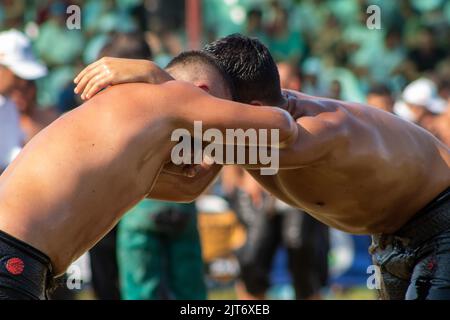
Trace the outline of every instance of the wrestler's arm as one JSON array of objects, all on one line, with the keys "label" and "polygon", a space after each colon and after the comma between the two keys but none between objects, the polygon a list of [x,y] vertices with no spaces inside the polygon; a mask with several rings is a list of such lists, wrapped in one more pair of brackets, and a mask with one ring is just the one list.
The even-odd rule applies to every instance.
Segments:
[{"label": "wrestler's arm", "polygon": [[[329,121],[322,119],[311,117],[304,117],[295,121],[297,128],[297,133],[295,138],[287,145],[277,150],[278,156],[272,154],[271,157],[278,157],[278,170],[286,170],[300,168],[308,166],[318,161],[325,156],[338,145],[344,143],[348,137],[346,137],[345,129],[340,127],[333,121]],[[252,170],[273,166],[272,161],[266,165],[258,163],[254,164],[247,163],[243,164],[239,164],[243,169]],[[245,147],[245,159],[249,159],[250,147]]]},{"label": "wrestler's arm", "polygon": [[[344,115],[335,112],[333,115],[325,113],[314,116],[304,116],[301,104],[306,103],[319,104],[323,103],[332,104],[340,103],[339,101],[329,100],[321,100],[321,97],[316,100],[298,100],[284,106],[287,111],[295,118],[298,126],[298,134],[296,140],[287,148],[280,150],[279,157],[279,161],[280,171],[306,167],[318,161],[341,144],[347,143],[349,138],[348,131]],[[246,166],[247,170],[253,178],[257,181],[268,191],[276,197],[292,206],[296,207],[297,205],[286,192],[286,191],[280,188],[277,176],[266,175],[262,175],[260,170],[255,170],[250,166]],[[318,105],[312,107],[321,107]]]},{"label": "wrestler's arm", "polygon": [[[201,121],[203,132],[209,129],[217,129],[225,138],[228,129],[234,130],[241,129],[245,131],[249,129],[254,129],[258,130],[263,129],[267,129],[268,139],[264,142],[258,141],[258,146],[270,146],[282,149],[291,145],[296,139],[298,132],[298,126],[288,112],[279,108],[266,106],[253,106],[213,97],[202,90],[184,82],[176,81],[172,81],[162,85],[168,88],[171,86],[178,97],[183,96],[181,103],[179,100],[174,111],[174,117],[177,117],[178,123],[178,127],[188,130],[190,134],[194,135],[194,122]],[[271,131],[273,129],[278,130],[278,141],[272,138]],[[246,138],[242,145],[248,147],[256,146]],[[235,144],[235,142],[224,139],[223,144]]]},{"label": "wrestler's arm", "polygon": [[[192,132],[193,121],[202,121],[203,129],[217,129],[224,134],[226,129],[248,129],[252,128],[267,129],[280,129],[280,135],[280,146],[280,168],[292,168],[301,166],[306,162],[307,158],[316,156],[314,147],[307,153],[303,152],[308,148],[304,145],[312,142],[306,133],[309,129],[310,132],[323,130],[317,121],[309,122],[311,120],[299,119],[295,122],[291,116],[274,107],[255,107],[214,98],[200,90],[192,93],[192,86],[185,87],[177,82],[164,84],[171,87],[172,92],[177,92],[173,96],[183,96],[184,103],[176,109],[179,116],[182,120],[179,126]],[[218,164],[215,172],[204,171],[202,175],[197,175],[193,178],[164,173],[159,176],[156,183],[149,196],[154,198],[173,201],[192,201],[208,187],[217,175],[221,168]],[[278,188],[273,177],[261,175],[259,171],[249,170],[250,174],[270,192],[285,202],[293,204],[285,194]],[[240,165],[249,169],[257,169],[265,166],[260,164],[250,165]],[[299,132],[305,132],[299,137]]]},{"label": "wrestler's arm", "polygon": [[[227,129],[280,129],[280,143],[276,142],[274,147],[285,147],[293,140],[296,133],[295,123],[289,115],[280,109],[268,107],[255,107],[215,98],[189,84],[185,84],[176,81],[162,85],[172,93],[170,97],[178,97],[183,96],[183,104],[177,104],[172,113],[178,117],[178,128],[185,128],[193,135],[193,121],[202,121],[203,130],[216,129],[225,134]],[[210,166],[195,166],[200,169],[193,178],[182,172],[176,174],[163,169],[148,197],[163,200],[182,202],[189,202],[194,200],[215,180],[223,165],[214,164]]]},{"label": "wrestler's arm", "polygon": [[[302,94],[300,98],[290,99],[286,104],[281,107],[289,113],[295,121],[297,128],[297,134],[294,141],[287,147],[279,150],[279,166],[281,170],[286,169],[293,169],[307,166],[318,161],[341,145],[347,143],[350,138],[350,119],[348,115],[341,107],[345,102],[317,97],[306,96]],[[317,114],[311,113],[306,115],[304,111],[305,107],[311,110],[317,110]],[[249,170],[253,166],[246,166]],[[326,108],[326,112],[322,111]]]},{"label": "wrestler's arm", "polygon": [[[330,128],[322,120],[307,118],[299,118],[296,122],[298,126],[298,134],[296,139],[291,145],[286,148],[279,150],[279,171],[290,170],[307,166],[323,157],[332,147],[335,142],[330,141],[331,135]],[[279,187],[277,175],[264,175],[256,165],[240,165],[260,184],[270,193],[279,199],[292,206],[297,207],[297,205],[286,192],[286,191]]]},{"label": "wrestler's arm", "polygon": [[87,100],[91,98],[100,91],[109,86],[127,83],[137,83],[137,82],[153,84],[160,84],[174,79],[164,70],[159,67],[152,61],[140,59],[129,59],[104,57],[85,67],[75,78],[74,83],[76,84],[75,93],[81,95],[82,100]]}]

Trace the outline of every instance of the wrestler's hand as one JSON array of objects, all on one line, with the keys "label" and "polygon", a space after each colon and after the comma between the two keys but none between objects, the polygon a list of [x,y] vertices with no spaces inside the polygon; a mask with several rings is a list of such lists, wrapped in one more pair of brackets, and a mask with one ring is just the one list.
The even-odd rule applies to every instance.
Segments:
[{"label": "wrestler's hand", "polygon": [[81,99],[86,100],[91,98],[99,91],[109,86],[125,83],[145,82],[146,83],[159,84],[173,79],[168,73],[149,60],[127,59],[104,57],[88,66],[80,72],[74,80],[76,87],[74,91],[77,94],[81,94]]}]

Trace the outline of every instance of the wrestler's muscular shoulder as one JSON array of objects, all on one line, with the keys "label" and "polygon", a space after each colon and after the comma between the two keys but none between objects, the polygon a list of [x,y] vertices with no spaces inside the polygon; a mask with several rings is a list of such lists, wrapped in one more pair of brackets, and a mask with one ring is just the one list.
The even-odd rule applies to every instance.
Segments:
[{"label": "wrestler's muscular shoulder", "polygon": [[176,99],[183,87],[178,81],[170,81],[163,84],[155,85],[143,83],[136,83],[124,84],[113,86],[96,95],[93,99],[89,100],[85,105],[94,105],[118,114],[120,116],[134,116],[137,114],[141,116],[149,115],[154,116],[169,114],[175,112],[174,106]]},{"label": "wrestler's muscular shoulder", "polygon": [[347,110],[338,104],[334,104],[316,98],[315,100],[301,94],[297,94],[295,103],[288,106],[288,112],[295,118],[299,131],[297,138],[293,144],[287,149],[280,150],[280,169],[276,175],[270,176],[264,176],[260,174],[259,170],[249,170],[250,174],[271,193],[288,204],[298,207],[298,202],[295,197],[291,196],[291,187],[298,188],[298,182],[292,181],[292,179],[301,180],[302,174],[309,166],[320,166],[327,162],[331,158],[335,159],[339,157],[349,145],[350,133],[352,125],[352,116]]},{"label": "wrestler's muscular shoulder", "polygon": [[80,107],[80,113],[84,113],[86,121],[93,121],[88,126],[96,130],[96,135],[104,136],[110,139],[116,139],[127,143],[134,139],[141,138],[147,138],[151,139],[152,143],[147,143],[148,147],[156,146],[159,138],[167,140],[167,136],[178,126],[176,120],[183,116],[182,101],[190,100],[189,91],[186,87],[187,85],[175,81],[171,81],[166,83],[158,85],[139,83],[117,85],[109,88]]},{"label": "wrestler's muscular shoulder", "polygon": [[290,112],[294,117],[298,127],[299,133],[295,142],[288,149],[280,151],[280,160],[281,168],[290,169],[300,168],[321,162],[332,156],[341,149],[348,147],[348,142],[351,132],[355,130],[354,119],[350,112],[343,106],[338,103],[330,103],[330,101],[317,99],[315,100],[298,98],[294,107]]}]

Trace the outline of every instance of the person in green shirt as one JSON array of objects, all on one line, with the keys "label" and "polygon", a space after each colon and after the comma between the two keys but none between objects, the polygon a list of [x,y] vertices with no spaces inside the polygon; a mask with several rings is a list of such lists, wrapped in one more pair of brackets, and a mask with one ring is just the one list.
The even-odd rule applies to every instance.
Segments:
[{"label": "person in green shirt", "polygon": [[[206,299],[206,288],[203,276],[203,265],[199,233],[197,228],[196,209],[195,204],[180,204],[172,202],[168,203],[154,200],[143,200],[126,214],[117,227],[115,228],[90,251],[93,272],[94,288],[99,299],[118,299],[115,294],[123,299],[143,300],[158,299]],[[99,57],[110,57],[134,59],[152,59],[152,51],[142,34],[136,33],[115,33],[100,52]]]},{"label": "person in green shirt", "polygon": [[119,224],[118,233],[117,252],[121,293],[122,299],[132,300],[176,299],[185,300],[203,300],[207,298],[206,286],[204,281],[203,266],[199,234],[197,227],[196,208],[194,203],[184,204],[151,200],[144,200],[126,214]]},{"label": "person in green shirt", "polygon": [[301,33],[298,31],[290,29],[289,24],[289,17],[288,13],[284,8],[277,6],[274,7],[275,15],[274,19],[269,29],[269,34],[268,45],[270,50],[276,61],[286,61],[295,65],[298,65],[304,54],[305,50],[305,45]]}]

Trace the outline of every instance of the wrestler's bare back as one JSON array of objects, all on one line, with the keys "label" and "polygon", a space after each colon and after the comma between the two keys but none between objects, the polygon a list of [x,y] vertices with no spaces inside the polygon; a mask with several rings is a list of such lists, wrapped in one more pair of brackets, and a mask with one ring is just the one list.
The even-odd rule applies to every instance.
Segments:
[{"label": "wrestler's bare back", "polygon": [[359,234],[370,234],[394,232],[437,195],[450,185],[450,153],[447,147],[425,130],[388,113],[370,107],[339,101],[307,96],[300,93],[290,92],[296,96],[297,102],[289,105],[296,110],[288,110],[296,119],[301,129],[297,142],[291,148],[281,151],[280,156],[281,169],[276,176],[262,176],[253,170],[248,171],[263,185],[276,196],[292,205],[303,209],[326,224],[348,232]]},{"label": "wrestler's bare back", "polygon": [[[127,208],[142,199],[149,191],[151,186],[170,150],[170,130],[173,126],[168,125],[169,118],[165,112],[143,112],[144,105],[137,100],[146,98],[145,88],[134,85],[110,89],[107,96],[101,95],[62,117],[33,139],[0,178],[0,229],[5,231],[36,247],[50,256],[57,272],[63,271],[79,252],[84,252],[108,232]],[[156,93],[153,97],[155,103],[150,105],[153,109],[168,107]],[[133,96],[125,93],[127,88],[133,90]]]},{"label": "wrestler's bare back", "polygon": [[263,111],[257,108],[215,98],[186,83],[172,81],[161,85],[137,84],[128,84],[113,87],[57,120],[31,140],[15,160],[0,177],[0,229],[46,253],[51,259],[55,274],[63,273],[70,263],[90,248],[112,228],[126,211],[149,194],[165,163],[169,162],[171,150],[176,142],[170,141],[173,130],[181,128],[193,131],[193,121],[202,120],[205,129],[216,128],[224,132],[228,128],[278,128],[280,132],[280,142],[292,141],[292,134],[296,132],[295,123],[285,111],[268,107]]}]

